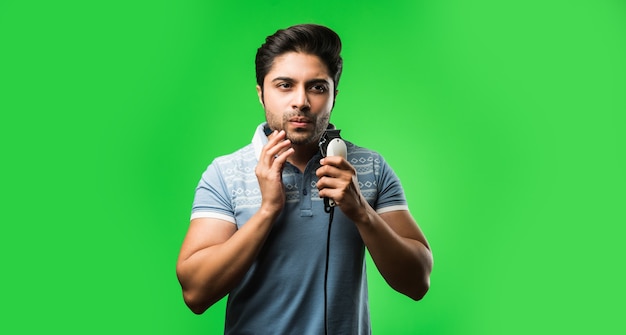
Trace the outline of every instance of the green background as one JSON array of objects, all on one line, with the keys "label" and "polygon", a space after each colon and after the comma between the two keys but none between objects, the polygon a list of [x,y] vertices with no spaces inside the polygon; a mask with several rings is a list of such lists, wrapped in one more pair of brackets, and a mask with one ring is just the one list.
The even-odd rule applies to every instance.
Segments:
[{"label": "green background", "polygon": [[0,98],[1,208],[0,254],[2,265],[0,332],[8,334],[84,333],[105,334],[220,334],[223,328],[223,301],[199,317],[186,310],[175,275],[175,260],[187,227],[195,185],[212,158],[246,145],[264,114],[256,98],[253,60],[257,48],[274,30],[305,21],[329,25],[343,38],[345,69],[332,121],[343,130],[344,137],[382,153],[402,179],[412,211],[431,243],[435,260],[430,292],[417,304],[390,289],[371,265],[369,270],[373,331],[378,334],[624,334],[624,262],[626,163],[624,156],[626,97],[626,4],[620,0],[434,1],[254,1],[4,1],[0,2]]}]

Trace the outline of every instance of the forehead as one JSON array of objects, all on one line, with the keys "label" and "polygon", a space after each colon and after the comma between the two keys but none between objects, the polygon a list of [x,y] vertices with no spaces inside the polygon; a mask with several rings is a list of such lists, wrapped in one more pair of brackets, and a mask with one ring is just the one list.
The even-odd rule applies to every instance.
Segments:
[{"label": "forehead", "polygon": [[324,79],[330,80],[330,78],[327,67],[324,63],[318,56],[299,52],[289,52],[275,57],[272,66],[265,79],[270,81],[277,77],[288,77],[297,80],[305,80],[313,78]]}]

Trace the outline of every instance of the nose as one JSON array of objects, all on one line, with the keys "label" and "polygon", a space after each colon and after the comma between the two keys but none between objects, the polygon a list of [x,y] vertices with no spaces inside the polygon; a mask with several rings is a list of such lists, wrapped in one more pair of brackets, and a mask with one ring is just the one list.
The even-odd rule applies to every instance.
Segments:
[{"label": "nose", "polygon": [[310,108],[310,104],[306,90],[303,86],[294,91],[292,103],[292,108],[296,110],[305,110]]}]

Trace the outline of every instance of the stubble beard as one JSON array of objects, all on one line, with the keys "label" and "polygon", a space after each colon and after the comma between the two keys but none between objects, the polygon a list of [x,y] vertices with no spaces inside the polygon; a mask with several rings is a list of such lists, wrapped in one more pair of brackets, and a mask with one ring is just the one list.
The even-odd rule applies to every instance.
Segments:
[{"label": "stubble beard", "polygon": [[[283,114],[282,121],[281,119],[279,124],[276,119],[269,117],[270,112],[266,114],[266,119],[271,129],[276,130],[285,130],[286,134],[286,138],[290,140],[293,145],[307,145],[313,143],[317,144],[317,143],[324,132],[327,128],[329,123],[330,115],[328,114],[318,117],[311,116],[308,113],[297,111],[292,112]],[[314,126],[312,133],[303,129],[291,131],[286,128],[289,123],[289,119],[296,116],[303,116],[309,119]]]}]

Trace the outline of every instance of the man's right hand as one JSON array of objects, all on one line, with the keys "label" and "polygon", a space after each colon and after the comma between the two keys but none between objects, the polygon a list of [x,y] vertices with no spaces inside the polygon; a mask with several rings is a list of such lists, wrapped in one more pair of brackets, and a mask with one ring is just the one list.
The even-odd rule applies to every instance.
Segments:
[{"label": "man's right hand", "polygon": [[262,197],[262,202],[260,210],[275,217],[281,212],[285,202],[285,193],[282,181],[282,172],[284,165],[288,158],[295,152],[291,146],[291,142],[286,137],[284,130],[279,131],[275,131],[268,136],[268,143],[263,147],[260,158],[255,170],[255,173],[258,180]]}]

